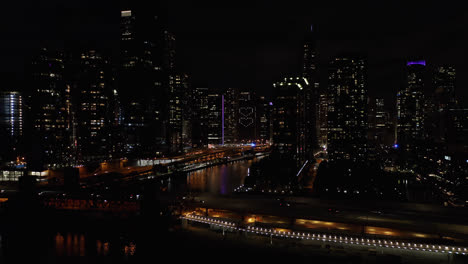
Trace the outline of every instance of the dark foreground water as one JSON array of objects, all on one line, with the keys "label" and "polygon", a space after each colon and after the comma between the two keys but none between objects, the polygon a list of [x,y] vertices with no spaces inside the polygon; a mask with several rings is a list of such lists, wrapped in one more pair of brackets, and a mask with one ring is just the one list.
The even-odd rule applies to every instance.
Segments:
[{"label": "dark foreground water", "polygon": [[[78,213],[53,213],[42,211],[29,203],[20,202],[5,213],[0,221],[0,263],[14,263],[32,256],[36,260],[29,263],[103,263],[130,262],[151,256],[155,262],[160,261],[169,256],[174,261],[185,258],[189,261],[192,257],[179,255],[195,245],[200,245],[200,241],[196,240],[191,241],[189,236],[184,235],[184,239],[179,239],[180,232],[167,232],[172,228],[173,224],[154,216],[143,218],[119,219],[118,216],[91,217]],[[224,195],[232,193],[237,187],[243,183],[248,174],[250,165],[257,160],[253,159],[215,166],[181,175],[171,177],[168,186],[168,190],[173,193],[207,193]],[[198,248],[193,254],[204,249]]]}]

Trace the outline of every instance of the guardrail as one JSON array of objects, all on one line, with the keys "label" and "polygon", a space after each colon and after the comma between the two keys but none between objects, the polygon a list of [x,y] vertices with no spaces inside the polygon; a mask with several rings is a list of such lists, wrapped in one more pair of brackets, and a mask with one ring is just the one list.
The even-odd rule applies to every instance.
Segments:
[{"label": "guardrail", "polygon": [[332,242],[341,244],[365,246],[370,247],[375,247],[390,248],[417,251],[424,251],[438,253],[457,254],[468,255],[468,249],[464,247],[457,247],[453,246],[429,244],[413,243],[387,239],[372,239],[354,236],[344,236],[319,233],[314,233],[283,231],[279,231],[274,229],[251,226],[243,227],[239,226],[235,223],[208,217],[189,214],[179,218],[212,225],[232,230],[244,232],[273,237],[278,237],[305,240],[313,240],[327,242]]}]

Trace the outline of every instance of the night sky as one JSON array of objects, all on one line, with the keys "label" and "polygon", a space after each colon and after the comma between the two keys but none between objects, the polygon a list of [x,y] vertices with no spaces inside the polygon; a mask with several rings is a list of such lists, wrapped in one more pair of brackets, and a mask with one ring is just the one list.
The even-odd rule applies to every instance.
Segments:
[{"label": "night sky", "polygon": [[[358,51],[368,55],[369,94],[373,96],[382,96],[393,101],[397,90],[402,85],[405,59],[421,56],[425,58],[429,67],[435,64],[454,64],[457,68],[457,94],[467,102],[468,68],[464,62],[468,56],[468,11],[460,2],[449,4],[450,1],[392,1],[387,6],[380,1],[307,1],[307,5],[299,1],[190,1],[172,0],[169,5],[170,29],[177,36],[177,63],[180,70],[188,73],[192,78],[193,85],[224,88],[235,87],[242,89],[251,89],[270,96],[273,82],[283,77],[300,73],[303,36],[313,22],[319,34],[318,50],[320,66],[324,66],[333,55],[343,51]],[[3,11],[0,17],[2,40],[0,44],[1,72],[16,73],[21,79],[24,66],[33,50],[42,46],[63,47],[73,43],[106,51],[115,58],[118,53],[119,27],[119,9],[118,1],[103,0],[99,1],[84,0],[17,1],[3,5]],[[326,85],[326,68],[322,67],[322,84]]]}]

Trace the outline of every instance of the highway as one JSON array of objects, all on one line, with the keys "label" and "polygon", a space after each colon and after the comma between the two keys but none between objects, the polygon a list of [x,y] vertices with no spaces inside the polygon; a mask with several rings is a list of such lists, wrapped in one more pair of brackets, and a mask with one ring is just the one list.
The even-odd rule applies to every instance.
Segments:
[{"label": "highway", "polygon": [[[459,208],[449,208],[423,204],[401,203],[388,203],[378,202],[378,206],[371,201],[365,202],[334,200],[328,200],[312,198],[294,197],[287,198],[282,202],[290,205],[282,207],[276,197],[268,196],[237,195],[225,196],[218,196],[203,194],[194,197],[194,201],[188,206],[232,211],[242,215],[251,214],[278,216],[293,219],[311,219],[315,220],[374,227],[410,231],[418,234],[414,237],[419,239],[441,237],[451,240],[461,239],[465,241],[468,237],[468,212]],[[394,235],[399,235],[396,231]]]},{"label": "highway", "polygon": [[322,248],[335,251],[337,250],[341,253],[362,252],[370,255],[374,254],[385,255],[397,255],[412,259],[418,258],[425,263],[441,263],[446,261],[450,264],[454,255],[464,257],[468,254],[468,250],[466,247],[429,243],[416,243],[393,239],[375,239],[357,236],[351,236],[311,232],[298,232],[273,228],[265,228],[252,225],[240,225],[239,223],[193,214],[186,214],[180,217],[183,228],[190,229],[189,224],[195,223],[204,225],[212,230],[222,230],[222,236],[225,237],[227,232],[254,238],[260,236],[266,237],[271,245],[290,241],[292,242],[296,241],[305,246],[317,244]]}]

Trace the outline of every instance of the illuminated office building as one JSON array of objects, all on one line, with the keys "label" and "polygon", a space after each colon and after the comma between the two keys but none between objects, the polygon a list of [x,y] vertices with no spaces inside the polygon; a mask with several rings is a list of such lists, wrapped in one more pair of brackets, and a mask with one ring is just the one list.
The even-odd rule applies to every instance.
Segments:
[{"label": "illuminated office building", "polygon": [[446,136],[446,141],[448,148],[449,153],[454,154],[461,154],[462,157],[466,157],[468,153],[468,108],[457,107],[448,109],[447,108],[447,112]]},{"label": "illuminated office building", "polygon": [[238,120],[238,128],[239,138],[240,142],[248,143],[254,141],[256,136],[256,102],[254,93],[251,91],[240,91],[238,99],[238,114],[237,112]]},{"label": "illuminated office building", "polygon": [[224,95],[221,94],[215,91],[210,91],[207,96],[208,107],[207,118],[207,143],[210,144],[217,145],[224,144]]},{"label": "illuminated office building", "polygon": [[23,134],[23,127],[24,123],[23,114],[23,99],[22,95],[18,92],[14,91],[7,91],[3,92],[0,92],[0,123],[3,129],[5,129],[7,135],[13,139],[21,137]]},{"label": "illuminated office building", "polygon": [[257,105],[256,109],[257,117],[257,134],[256,139],[260,140],[263,143],[271,142],[272,140],[271,136],[272,136],[271,116],[273,107],[273,102],[269,100],[264,96],[259,96],[257,100]]},{"label": "illuminated office building", "polygon": [[101,54],[93,50],[81,53],[79,65],[79,78],[77,82],[75,95],[76,115],[75,119],[77,124],[77,135],[76,139],[77,143],[78,151],[82,160],[87,161],[104,160],[108,158],[111,151],[110,134],[112,123],[111,119],[112,112],[110,99],[114,90],[110,87],[111,75],[109,63]]},{"label": "illuminated office building", "polygon": [[319,149],[319,137],[321,129],[318,119],[320,109],[319,99],[320,101],[319,88],[319,77],[317,67],[317,33],[313,26],[311,26],[310,31],[306,33],[304,41],[303,66],[302,76],[307,83],[305,88],[304,95],[306,101],[305,106],[305,123],[305,134],[307,138],[306,143],[307,144],[306,148],[310,150],[315,150]]},{"label": "illuminated office building", "polygon": [[225,143],[237,143],[239,140],[239,119],[238,121],[239,115],[239,93],[238,89],[234,88],[229,88],[225,90],[224,97],[224,129],[225,135],[224,137]]},{"label": "illuminated office building", "polygon": [[171,152],[181,152],[183,149],[192,145],[191,140],[191,116],[192,118],[191,107],[192,101],[191,96],[191,92],[188,80],[188,76],[185,74],[170,74],[169,79],[168,108],[168,140]]},{"label": "illuminated office building", "polygon": [[309,159],[313,150],[307,148],[310,144],[307,143],[308,138],[306,134],[307,117],[306,112],[306,98],[304,95],[309,85],[305,77],[288,77],[281,81],[273,84],[274,90],[274,94],[272,120],[273,142],[272,148],[273,152],[285,156],[291,157],[301,164]]},{"label": "illuminated office building", "polygon": [[449,109],[459,109],[455,96],[455,89],[456,71],[453,66],[437,66],[433,73],[433,79],[434,93],[432,99],[433,109],[432,118],[428,125],[435,131],[432,131],[436,142],[446,143],[448,139],[449,129],[452,123],[451,118],[454,112],[449,111]]},{"label": "illuminated office building", "polygon": [[366,67],[365,60],[357,56],[342,56],[336,58],[330,62],[328,80],[328,103],[327,120],[328,124],[327,133],[327,148],[330,161],[345,160],[349,160],[355,162],[364,162],[367,158],[367,131],[368,127],[367,102]]},{"label": "illuminated office building", "polygon": [[320,93],[319,98],[319,102],[318,106],[319,108],[317,117],[319,129],[318,138],[318,143],[321,148],[326,148],[327,142],[327,129],[328,125],[327,122],[328,102],[328,98],[326,93]]},{"label": "illuminated office building", "polygon": [[209,109],[209,104],[208,99],[209,89],[205,87],[198,87],[194,89],[193,104],[192,141],[193,147],[202,147],[207,146],[208,142],[208,131]]},{"label": "illuminated office building", "polygon": [[40,169],[44,167],[55,167],[60,166],[69,162],[71,147],[70,137],[72,125],[70,121],[69,103],[70,93],[70,87],[65,85],[64,78],[64,69],[63,54],[52,52],[45,49],[43,49],[33,58],[30,70],[31,78],[30,86],[31,97],[29,97],[31,110],[31,119],[33,128],[32,135],[32,147],[33,151],[28,164],[35,168]]},{"label": "illuminated office building", "polygon": [[379,146],[393,146],[394,142],[394,132],[392,129],[393,127],[390,115],[390,112],[386,109],[385,100],[382,98],[372,98],[369,105],[369,129],[370,139],[375,144]]},{"label": "illuminated office building", "polygon": [[126,138],[126,151],[131,155],[145,156],[152,157],[165,146],[175,142],[166,142],[171,137],[169,115],[171,106],[165,103],[169,100],[169,77],[174,78],[175,62],[175,36],[167,30],[167,18],[165,14],[166,7],[160,6],[154,9],[148,9],[135,3],[122,9],[120,16],[121,33],[120,46],[120,56],[118,80],[122,109]]},{"label": "illuminated office building", "polygon": [[435,70],[433,78],[433,82],[435,90],[435,101],[436,107],[438,111],[442,111],[454,107],[456,103],[455,96],[455,89],[456,71],[453,66],[438,66]]},{"label": "illuminated office building", "polygon": [[14,160],[19,153],[19,146],[23,136],[24,119],[23,108],[23,98],[20,92],[14,91],[2,91],[0,94],[0,141],[3,147],[0,151],[0,157],[6,159]]},{"label": "illuminated office building", "polygon": [[397,143],[398,147],[407,152],[416,152],[421,149],[421,144],[424,139],[424,121],[425,117],[424,112],[424,77],[426,66],[426,62],[422,60],[420,61],[409,61],[406,68],[407,72],[407,84],[404,89],[398,92],[397,97]]}]

